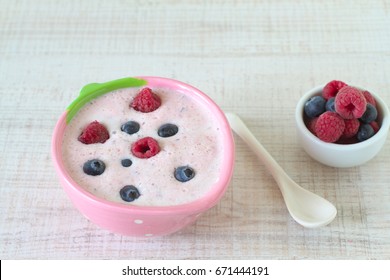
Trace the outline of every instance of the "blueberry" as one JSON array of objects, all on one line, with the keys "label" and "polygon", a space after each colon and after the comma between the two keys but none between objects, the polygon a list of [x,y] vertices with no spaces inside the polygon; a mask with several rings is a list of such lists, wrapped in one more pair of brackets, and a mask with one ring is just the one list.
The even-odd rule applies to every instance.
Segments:
[{"label": "blueberry", "polygon": [[123,200],[127,202],[131,202],[138,198],[139,198],[140,194],[138,190],[135,186],[131,185],[125,185],[120,191],[120,195]]},{"label": "blueberry", "polygon": [[357,138],[359,142],[365,141],[366,140],[373,136],[375,134],[374,130],[371,126],[370,124],[366,124],[362,123],[359,128],[359,130],[357,134]]},{"label": "blueberry", "polygon": [[335,97],[331,97],[333,98],[328,99],[325,105],[326,112],[327,111],[336,112],[335,107]]},{"label": "blueberry", "polygon": [[325,112],[325,108],[326,100],[321,96],[315,96],[306,101],[306,102],[304,106],[304,110],[307,117],[312,118],[316,117]]},{"label": "blueberry", "polygon": [[98,159],[91,159],[93,160],[89,160],[84,163],[83,168],[84,173],[93,176],[101,175],[105,170],[105,166],[104,162]]},{"label": "blueberry", "polygon": [[376,108],[372,105],[373,104],[367,103],[366,110],[365,112],[360,119],[362,122],[367,124],[372,122],[372,121],[376,120],[378,114]]},{"label": "blueberry", "polygon": [[174,172],[174,175],[177,180],[181,182],[186,182],[190,180],[195,177],[195,173],[194,169],[188,166],[179,166],[181,167],[177,167]]},{"label": "blueberry", "polygon": [[139,131],[140,127],[139,123],[138,123],[134,121],[129,121],[125,123],[121,126],[121,131],[122,131],[126,133],[131,135],[132,134],[137,133]]},{"label": "blueberry", "polygon": [[169,137],[174,136],[178,131],[178,127],[174,124],[168,123],[159,127],[158,131],[158,135],[161,137]]},{"label": "blueberry", "polygon": [[132,165],[132,161],[129,159],[122,159],[121,162],[122,166],[125,167],[130,167]]}]

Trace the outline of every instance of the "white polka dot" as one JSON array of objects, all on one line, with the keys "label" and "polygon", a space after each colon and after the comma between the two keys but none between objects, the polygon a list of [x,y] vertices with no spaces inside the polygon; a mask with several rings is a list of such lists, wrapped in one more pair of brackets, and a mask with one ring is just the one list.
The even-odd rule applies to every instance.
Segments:
[{"label": "white polka dot", "polygon": [[142,224],[143,222],[143,220],[136,219],[135,221],[134,219],[134,223],[137,224]]},{"label": "white polka dot", "polygon": [[153,234],[149,233],[144,235],[147,237],[149,237],[153,236]]}]

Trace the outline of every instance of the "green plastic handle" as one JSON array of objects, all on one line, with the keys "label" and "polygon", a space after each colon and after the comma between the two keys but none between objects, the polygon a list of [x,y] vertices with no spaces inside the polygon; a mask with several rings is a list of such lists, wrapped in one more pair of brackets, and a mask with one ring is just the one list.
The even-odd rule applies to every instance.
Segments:
[{"label": "green plastic handle", "polygon": [[104,94],[118,89],[132,87],[138,87],[146,85],[147,81],[142,79],[136,78],[129,77],[102,83],[94,83],[88,84],[82,88],[79,95],[67,108],[66,123],[69,123],[76,114],[85,104],[93,99],[98,97]]}]

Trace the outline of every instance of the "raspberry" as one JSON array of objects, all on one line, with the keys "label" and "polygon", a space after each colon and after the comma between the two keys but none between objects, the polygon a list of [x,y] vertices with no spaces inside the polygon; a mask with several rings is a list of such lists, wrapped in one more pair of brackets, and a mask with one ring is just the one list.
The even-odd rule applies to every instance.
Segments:
[{"label": "raspberry", "polygon": [[342,145],[350,144],[354,144],[358,143],[358,141],[356,137],[346,138],[342,136],[336,143],[339,144],[344,144]]},{"label": "raspberry", "polygon": [[364,90],[363,92],[362,90],[362,93],[365,98],[367,102],[368,103],[372,104],[375,108],[376,106],[376,101],[375,99],[369,91]]},{"label": "raspberry", "polygon": [[357,133],[359,129],[360,123],[358,119],[346,119],[344,120],[345,124],[345,128],[344,131],[342,135],[343,138],[350,138],[354,137]]},{"label": "raspberry", "polygon": [[154,93],[153,92],[150,88],[143,88],[137,95],[131,103],[130,106],[136,110],[141,112],[146,113],[154,111],[159,108],[161,104],[161,100],[159,96]]},{"label": "raspberry", "polygon": [[374,133],[377,133],[379,130],[379,125],[376,121],[372,121],[370,124],[374,131]]},{"label": "raspberry", "polygon": [[360,118],[364,113],[366,109],[366,104],[367,104],[366,100],[361,92],[357,89],[353,87],[349,86],[344,86],[339,92],[336,96],[335,101],[335,110],[341,117],[345,119]]},{"label": "raspberry", "polygon": [[342,81],[334,80],[328,83],[324,86],[322,94],[325,99],[327,100],[333,97],[335,97],[340,90],[342,88],[348,85]]},{"label": "raspberry", "polygon": [[88,127],[86,127],[78,138],[79,141],[85,144],[104,143],[108,138],[109,140],[109,135],[108,131],[105,126],[101,124],[97,121],[96,120],[86,126]]},{"label": "raspberry", "polygon": [[318,117],[311,119],[307,122],[307,127],[311,133],[312,132],[315,136],[316,134],[315,128],[316,124],[316,123],[318,119]]},{"label": "raspberry", "polygon": [[141,139],[140,139],[134,143],[131,147],[131,151],[133,155],[139,158],[149,158],[154,156],[160,152],[160,148],[157,141],[151,137],[146,137]]},{"label": "raspberry", "polygon": [[328,111],[320,115],[315,125],[315,129],[317,137],[326,142],[331,142],[331,143],[335,142],[340,138],[343,133],[345,128],[345,124],[343,119],[336,113]]}]

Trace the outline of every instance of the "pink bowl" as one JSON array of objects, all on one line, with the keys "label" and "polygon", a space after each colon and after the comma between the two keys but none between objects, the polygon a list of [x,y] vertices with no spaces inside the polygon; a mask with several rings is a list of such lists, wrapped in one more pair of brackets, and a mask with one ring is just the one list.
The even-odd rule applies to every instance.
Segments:
[{"label": "pink bowl", "polygon": [[[90,84],[83,88],[78,99],[62,114],[55,127],[52,140],[52,155],[56,171],[59,176],[61,184],[76,208],[92,222],[103,228],[119,234],[135,236],[156,236],[170,234],[180,230],[194,222],[203,213],[218,203],[227,189],[233,173],[234,157],[234,144],[231,130],[223,112],[207,95],[192,86],[171,79],[156,77],[139,77],[135,78],[127,78],[100,84]],[[213,117],[220,122],[223,135],[223,143],[225,152],[219,180],[204,197],[187,204],[159,207],[126,205],[108,201],[93,195],[85,190],[72,179],[64,167],[62,160],[62,141],[71,106],[82,107],[81,97],[86,95],[83,89],[88,89],[89,94],[94,94],[103,88],[110,91],[123,87],[123,83],[126,79],[143,80],[149,87],[161,87],[178,90],[190,95],[213,112]]]}]

